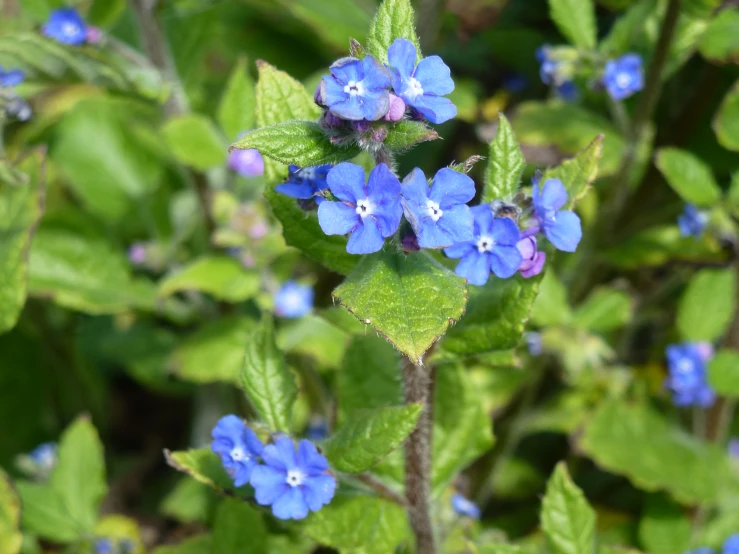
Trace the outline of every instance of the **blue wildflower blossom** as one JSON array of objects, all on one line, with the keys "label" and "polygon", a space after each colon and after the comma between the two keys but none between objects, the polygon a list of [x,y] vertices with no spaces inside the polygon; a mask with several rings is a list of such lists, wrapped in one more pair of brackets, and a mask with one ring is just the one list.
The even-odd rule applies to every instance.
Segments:
[{"label": "blue wildflower blossom", "polygon": [[4,70],[2,66],[0,66],[0,88],[7,87],[13,87],[21,84],[25,79],[25,74],[22,70],[18,69],[14,69]]},{"label": "blue wildflower blossom", "polygon": [[254,149],[235,149],[230,152],[228,160],[229,168],[244,177],[255,177],[263,175],[264,171],[264,160],[258,150]]},{"label": "blue wildflower blossom", "polygon": [[327,107],[331,113],[344,119],[357,121],[365,119],[372,121],[380,119],[388,112],[390,100],[389,96],[390,78],[382,64],[373,57],[368,55],[363,59],[348,57],[337,60],[330,68],[331,74],[324,77],[321,83],[318,96],[321,104]]},{"label": "blue wildflower blossom", "polygon": [[263,452],[264,464],[255,468],[251,477],[251,483],[255,490],[255,498],[260,505],[271,505],[273,514],[280,519],[304,519],[310,511],[317,511],[332,500],[337,485],[335,477],[329,473],[329,465],[327,459],[317,451],[316,447],[308,440],[302,439],[296,448],[290,438],[282,436],[275,439],[275,444],[266,446]]},{"label": "blue wildflower blossom", "polygon": [[403,212],[400,197],[401,183],[385,164],[379,164],[371,172],[366,185],[364,170],[359,166],[349,163],[340,163],[329,172],[327,179],[330,190],[339,200],[338,202],[324,202],[320,204],[318,211],[319,224],[326,235],[344,235],[351,232],[346,251],[352,254],[369,254],[380,250],[384,243],[384,239],[391,236],[398,228]]},{"label": "blue wildflower blossom", "polygon": [[551,58],[550,53],[551,45],[543,45],[537,49],[535,53],[536,58],[540,65],[540,77],[543,83],[547,85],[557,84],[559,80],[557,73],[558,67],[558,62]]},{"label": "blue wildflower blossom", "polygon": [[439,56],[426,57],[416,64],[417,53],[414,44],[406,39],[400,38],[395,40],[388,50],[389,67],[392,73],[392,85],[396,95],[400,97],[406,104],[414,108],[430,121],[436,124],[442,123],[455,117],[457,113],[457,108],[449,99],[442,97],[451,93],[454,89],[454,83],[450,75],[450,69]]},{"label": "blue wildflower blossom", "polygon": [[560,85],[556,86],[554,90],[557,97],[558,97],[566,102],[575,102],[580,98],[580,93],[578,88],[573,81],[566,81]]},{"label": "blue wildflower blossom", "polygon": [[722,546],[722,554],[739,554],[739,534],[733,534],[727,538],[724,542]]},{"label": "blue wildflower blossom", "polygon": [[87,35],[87,26],[75,8],[61,8],[53,11],[44,25],[42,30],[45,35],[56,40],[61,43],[71,45],[81,45],[86,41]]},{"label": "blue wildflower blossom", "polygon": [[559,179],[548,179],[540,190],[538,179],[535,179],[532,194],[534,213],[542,230],[549,241],[559,250],[569,252],[574,252],[582,237],[582,232],[580,219],[574,212],[560,209],[567,201],[568,195],[564,186]]},{"label": "blue wildflower blossom", "polygon": [[308,285],[304,285],[292,280],[288,280],[283,284],[274,297],[275,312],[279,317],[294,318],[298,318],[307,314],[312,310],[314,301],[314,291],[312,287]]},{"label": "blue wildflower blossom", "polygon": [[475,519],[479,519],[481,514],[479,507],[475,504],[460,494],[456,493],[451,498],[452,507],[457,514]]},{"label": "blue wildflower blossom", "polygon": [[327,164],[325,165],[303,168],[293,165],[289,165],[289,174],[286,182],[277,186],[275,190],[280,193],[294,198],[306,200],[313,198],[317,204],[323,203],[324,199],[319,193],[328,188],[327,177],[329,172],[334,166]]},{"label": "blue wildflower blossom", "polygon": [[529,354],[534,357],[538,357],[542,354],[544,350],[543,346],[541,333],[536,331],[529,331],[524,334],[524,340],[526,344]]},{"label": "blue wildflower blossom", "polygon": [[670,389],[673,394],[673,403],[678,407],[695,406],[706,408],[712,406],[716,397],[715,393],[707,382],[706,365],[713,355],[713,349],[709,343],[682,343],[669,345],[666,350],[666,354],[669,374],[665,383],[666,387]]},{"label": "blue wildflower blossom", "polygon": [[622,100],[641,90],[644,86],[644,80],[642,64],[642,57],[636,54],[630,53],[614,60],[609,60],[606,64],[602,81],[612,99],[617,100]]},{"label": "blue wildflower blossom", "polygon": [[422,170],[416,167],[404,180],[401,189],[401,194],[405,217],[411,224],[420,248],[441,248],[473,240],[473,219],[470,209],[466,204],[475,196],[475,184],[467,175],[445,168],[438,170],[430,187]]},{"label": "blue wildflower blossom", "polygon": [[219,455],[224,467],[233,480],[236,487],[242,486],[248,483],[254,469],[258,464],[257,458],[262,455],[264,447],[262,443],[253,431],[238,417],[234,415],[226,415],[219,420],[211,432],[213,440],[211,444],[212,451]]},{"label": "blue wildflower blossom", "polygon": [[443,250],[449,258],[461,258],[460,262],[455,270],[456,274],[466,278],[471,285],[483,286],[488,280],[491,270],[498,278],[507,278],[516,273],[523,259],[516,245],[520,238],[519,230],[514,221],[508,218],[494,218],[488,203],[471,208],[474,220],[474,240],[457,244]]},{"label": "blue wildflower blossom", "polygon": [[95,554],[114,554],[115,551],[113,542],[107,538],[99,538],[95,540],[93,548]]},{"label": "blue wildflower blossom", "polygon": [[28,455],[38,468],[39,469],[48,472],[52,470],[56,464],[57,460],[57,444],[53,442],[47,442],[39,445],[33,450]]},{"label": "blue wildflower blossom", "polygon": [[693,236],[691,237],[699,238],[704,232],[708,222],[708,215],[692,204],[686,204],[683,213],[679,216],[677,221],[681,236],[686,237]]}]

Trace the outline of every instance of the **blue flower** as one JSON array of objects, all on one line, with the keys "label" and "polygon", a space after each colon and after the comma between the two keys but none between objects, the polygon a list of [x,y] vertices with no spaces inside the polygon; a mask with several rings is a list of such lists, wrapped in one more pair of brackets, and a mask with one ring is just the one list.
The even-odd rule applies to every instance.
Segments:
[{"label": "blue flower", "polygon": [[722,546],[722,554],[739,554],[739,534],[733,534],[727,538],[724,542]]},{"label": "blue flower", "polygon": [[274,298],[275,312],[279,317],[294,318],[298,318],[307,314],[312,310],[314,301],[314,291],[312,287],[308,285],[304,285],[292,280],[287,280],[277,292]]},{"label": "blue flower", "polygon": [[694,204],[686,204],[683,212],[678,218],[678,225],[681,236],[686,237],[692,236],[698,239],[704,232],[708,222],[708,216],[705,212],[700,210]]},{"label": "blue flower", "polygon": [[526,343],[527,349],[530,355],[534,357],[540,356],[543,352],[543,347],[541,333],[534,331],[529,331],[524,334],[524,339]]},{"label": "blue flower", "polygon": [[324,77],[320,86],[320,103],[328,108],[331,113],[347,120],[360,120],[364,119],[372,121],[382,118],[389,110],[389,96],[390,78],[386,70],[381,63],[371,56],[367,56],[362,60],[352,57],[348,57],[337,60],[330,68],[331,74]]},{"label": "blue flower", "polygon": [[535,236],[525,236],[516,245],[523,259],[518,269],[523,278],[528,278],[540,274],[546,260],[546,253],[539,251]]},{"label": "blue flower", "polygon": [[603,82],[610,96],[615,100],[621,100],[626,98],[641,90],[644,86],[644,80],[642,64],[642,57],[636,54],[630,53],[614,60],[609,60],[606,64],[603,78]]},{"label": "blue flower", "polygon": [[673,403],[678,407],[695,406],[706,408],[714,404],[716,395],[707,382],[706,369],[706,364],[711,358],[713,354],[713,348],[708,343],[683,343],[669,345],[666,350],[669,375],[664,384],[673,392]]},{"label": "blue flower", "polygon": [[87,27],[85,22],[74,8],[61,8],[53,11],[42,29],[43,33],[47,36],[56,40],[61,43],[72,45],[81,45],[86,41],[87,31]]},{"label": "blue flower", "polygon": [[555,87],[555,94],[560,98],[566,102],[575,102],[579,99],[580,93],[578,88],[573,81],[567,81]]},{"label": "blue flower", "polygon": [[326,439],[329,434],[329,428],[327,418],[319,416],[315,416],[310,419],[304,435],[311,441],[320,441]]},{"label": "blue flower", "polygon": [[0,66],[0,88],[5,87],[11,87],[16,86],[22,83],[25,79],[25,73],[19,69],[3,70],[2,66]]},{"label": "blue flower", "polygon": [[233,480],[236,487],[242,486],[248,483],[254,469],[258,464],[258,457],[262,455],[264,447],[262,443],[253,431],[238,417],[234,415],[228,415],[221,418],[213,429],[211,434],[213,439],[211,446],[212,451],[219,455],[224,467]]},{"label": "blue flower", "polygon": [[456,493],[451,498],[452,507],[457,514],[475,519],[479,519],[481,514],[478,506],[460,494]]},{"label": "blue flower", "polygon": [[473,240],[473,219],[470,209],[466,204],[475,196],[475,186],[473,181],[466,175],[445,167],[437,172],[430,187],[422,170],[416,168],[406,177],[401,188],[401,194],[405,217],[411,225],[421,248],[441,248]]},{"label": "blue flower", "polygon": [[414,44],[406,39],[399,38],[395,40],[388,50],[389,65],[392,72],[392,85],[396,95],[403,99],[406,104],[411,106],[433,123],[438,124],[449,120],[456,116],[457,110],[453,103],[443,96],[451,93],[454,89],[454,83],[450,75],[450,70],[439,56],[431,56],[423,59],[416,64],[417,53]]},{"label": "blue flower", "polygon": [[327,459],[317,451],[316,447],[309,440],[301,440],[296,449],[291,439],[281,435],[275,440],[275,444],[266,446],[263,453],[264,464],[254,469],[251,478],[251,483],[255,490],[255,498],[260,505],[271,505],[273,514],[280,519],[304,519],[310,511],[318,511],[333,498],[336,487],[336,478],[328,472],[329,466]]},{"label": "blue flower", "polygon": [[95,554],[114,554],[115,551],[113,542],[107,538],[99,538],[95,540],[93,549]]},{"label": "blue flower", "polygon": [[478,286],[484,285],[488,280],[491,270],[498,278],[507,278],[516,273],[523,259],[516,245],[520,238],[519,230],[514,221],[508,218],[494,218],[489,205],[485,204],[471,208],[474,219],[474,240],[457,244],[445,249],[445,254],[451,258],[462,258],[455,271],[458,275],[465,277],[470,284]]},{"label": "blue flower", "polygon": [[574,252],[582,237],[580,218],[573,212],[559,209],[567,202],[568,197],[565,187],[559,179],[548,179],[540,190],[539,182],[535,179],[532,193],[535,216],[538,220],[542,230],[549,241],[559,250],[569,252]]},{"label": "blue flower", "polygon": [[543,45],[536,50],[535,55],[537,60],[540,64],[540,77],[543,83],[547,85],[557,84],[558,80],[557,69],[558,71],[558,62],[551,58],[550,52],[551,46],[549,45]]},{"label": "blue flower", "polygon": [[384,239],[394,234],[398,227],[403,213],[400,197],[401,185],[398,179],[385,164],[379,164],[371,172],[366,185],[364,170],[359,166],[349,163],[341,163],[330,171],[327,179],[330,190],[340,201],[336,202],[322,202],[318,210],[319,224],[326,235],[344,235],[351,232],[346,251],[352,254],[369,254],[380,250],[384,243]]},{"label": "blue flower", "polygon": [[261,176],[264,172],[264,160],[258,150],[254,149],[235,149],[230,152],[228,160],[228,164],[231,169],[243,177],[254,177]]},{"label": "blue flower", "polygon": [[286,182],[275,187],[275,191],[294,198],[306,200],[313,198],[318,205],[323,202],[324,198],[318,194],[328,188],[327,177],[329,172],[334,166],[327,164],[325,165],[303,168],[294,165],[290,165],[288,178]]},{"label": "blue flower", "polygon": [[57,452],[58,448],[56,443],[52,442],[47,442],[39,445],[32,451],[29,454],[29,456],[39,469],[48,472],[52,470],[56,464],[57,460]]}]

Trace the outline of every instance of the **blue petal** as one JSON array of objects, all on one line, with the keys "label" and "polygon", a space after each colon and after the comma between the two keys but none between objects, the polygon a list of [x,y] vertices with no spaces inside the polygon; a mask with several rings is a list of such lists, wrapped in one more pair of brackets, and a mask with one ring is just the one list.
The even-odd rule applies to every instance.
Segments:
[{"label": "blue petal", "polygon": [[361,107],[363,118],[371,121],[375,121],[381,118],[388,112],[390,103],[389,91],[384,89],[379,90],[366,90],[363,95],[353,97],[358,99]]},{"label": "blue petal", "polygon": [[321,203],[318,208],[318,217],[321,228],[326,235],[344,235],[349,233],[359,224],[361,220],[360,216],[356,213],[356,208],[345,204],[341,202],[333,202],[327,201]]},{"label": "blue petal", "polygon": [[13,69],[15,70],[10,70],[4,73],[0,70],[0,86],[10,87],[19,85],[23,82],[25,78],[25,74],[22,70],[18,69]]},{"label": "blue petal", "polygon": [[454,118],[457,114],[457,108],[449,99],[437,96],[424,94],[413,99],[404,99],[407,103],[415,108],[425,117],[431,122],[435,124],[440,124]]},{"label": "blue petal", "polygon": [[303,472],[309,474],[319,474],[328,470],[329,466],[327,459],[320,453],[312,442],[303,438],[299,443],[298,448],[298,465]]},{"label": "blue petal", "polygon": [[281,495],[272,505],[272,512],[278,518],[283,520],[294,519],[298,520],[306,517],[309,513],[308,506],[306,502],[302,491],[300,487],[288,487],[288,490]]},{"label": "blue petal", "polygon": [[491,268],[493,273],[500,278],[508,278],[514,275],[517,271],[523,259],[519,251],[515,245],[511,246],[497,244],[491,253]]},{"label": "blue petal", "polygon": [[480,286],[484,285],[487,281],[489,277],[491,269],[491,256],[487,254],[480,254],[477,249],[473,249],[461,259],[455,270],[456,274],[467,279],[468,283],[473,285]]},{"label": "blue petal", "polygon": [[365,109],[361,97],[357,96],[353,96],[345,93],[344,99],[335,103],[331,103],[327,102],[330,111],[337,116],[343,119],[354,121],[359,121],[365,118]]},{"label": "blue petal", "polygon": [[492,224],[491,236],[498,245],[502,245],[515,247],[520,239],[520,233],[518,228],[513,220],[509,218],[495,218]]},{"label": "blue petal", "polygon": [[465,204],[473,199],[476,191],[474,182],[471,178],[464,174],[447,168],[443,168],[436,173],[432,184],[429,197],[440,205],[440,207],[444,210],[455,204]]},{"label": "blue petal", "polygon": [[336,487],[336,480],[332,475],[326,474],[310,477],[304,479],[303,490],[304,497],[311,511],[318,511],[324,505],[330,502],[334,495]]},{"label": "blue petal", "polygon": [[[404,38],[400,38],[395,40],[388,50],[388,58],[390,67],[397,71],[401,78],[406,78],[412,76],[417,56],[416,48],[412,42]],[[401,89],[395,89],[397,93]]]},{"label": "blue petal", "polygon": [[454,90],[455,86],[450,74],[450,69],[442,60],[439,56],[430,56],[421,60],[418,64],[413,76],[420,82],[425,94],[441,96],[449,94]]},{"label": "blue petal", "polygon": [[543,208],[547,210],[558,210],[566,203],[568,196],[566,189],[559,179],[549,179],[544,182],[539,201]]},{"label": "blue petal", "polygon": [[295,445],[291,439],[285,436],[280,436],[274,440],[274,444],[285,467],[288,471],[297,468],[297,462]]},{"label": "blue petal", "polygon": [[489,204],[483,204],[470,208],[474,219],[474,233],[477,237],[485,235],[489,237],[492,233],[492,230],[494,217]]},{"label": "blue petal", "polygon": [[438,225],[443,217],[438,222],[434,222],[432,218],[429,217],[422,219],[416,232],[418,243],[421,248],[429,248],[433,249],[449,247],[453,245],[455,241]]},{"label": "blue petal", "polygon": [[471,211],[468,206],[461,204],[449,208],[445,208],[443,215],[436,224],[452,239],[453,244],[468,242],[474,240],[473,223],[473,219]]},{"label": "blue petal", "polygon": [[392,202],[399,201],[399,197],[401,192],[401,185],[399,180],[390,170],[386,164],[382,163],[374,168],[371,172],[367,184],[367,197],[375,204],[382,204],[388,202]]},{"label": "blue petal", "polygon": [[249,483],[253,471],[258,464],[255,459],[247,459],[235,463],[236,470],[233,474],[234,486],[239,487],[243,486]]},{"label": "blue petal", "polygon": [[327,182],[332,193],[337,197],[342,200],[356,205],[357,200],[364,200],[367,196],[367,192],[365,188],[365,178],[364,169],[357,165],[346,162],[337,165],[328,173]]},{"label": "blue petal", "polygon": [[309,199],[313,197],[316,191],[309,181],[304,181],[299,183],[295,182],[288,182],[276,186],[275,190],[280,193],[293,198],[302,199]]},{"label": "blue petal", "polygon": [[369,216],[368,219],[374,219],[378,227],[383,238],[389,237],[397,231],[403,214],[403,209],[399,199],[392,206],[387,203],[382,206],[382,211]]},{"label": "blue petal", "polygon": [[358,225],[351,235],[347,244],[347,252],[351,254],[368,254],[376,252],[380,250],[384,243],[384,239],[378,226],[376,221],[371,217],[366,217],[362,223]]},{"label": "blue petal", "polygon": [[582,233],[580,219],[575,213],[568,211],[561,211],[557,213],[555,221],[544,225],[544,232],[548,240],[559,250],[574,253],[582,237]]},{"label": "blue petal", "polygon": [[246,427],[244,422],[236,415],[230,414],[220,418],[212,430],[211,435],[214,439],[227,439],[234,443],[240,442],[244,431]]},{"label": "blue petal", "polygon": [[255,490],[255,498],[260,505],[270,505],[289,488],[286,479],[286,473],[265,465],[259,465],[252,470],[250,481]]},{"label": "blue petal", "polygon": [[245,441],[248,451],[254,456],[261,456],[264,448],[263,444],[256,434],[251,428],[247,426],[245,430]]},{"label": "blue petal", "polygon": [[363,77],[363,70],[362,61],[357,58],[351,57],[345,57],[337,60],[330,66],[330,70],[339,82],[345,85],[352,81],[361,81]]},{"label": "blue petal", "polygon": [[425,206],[426,202],[429,197],[429,188],[426,177],[420,168],[415,168],[406,177],[403,181],[401,188],[401,195],[414,210],[418,207]]},{"label": "blue petal", "polygon": [[335,105],[348,99],[349,95],[344,90],[344,85],[339,82],[334,76],[325,76],[322,81],[323,85],[323,101],[328,107]]},{"label": "blue petal", "polygon": [[473,242],[466,242],[464,243],[458,243],[453,245],[449,247],[444,250],[445,255],[450,258],[461,258],[465,256],[474,250],[477,250],[476,244]]},{"label": "blue petal", "polygon": [[368,55],[362,61],[362,68],[363,74],[362,83],[365,90],[376,91],[390,88],[390,75],[382,64],[372,56]]}]

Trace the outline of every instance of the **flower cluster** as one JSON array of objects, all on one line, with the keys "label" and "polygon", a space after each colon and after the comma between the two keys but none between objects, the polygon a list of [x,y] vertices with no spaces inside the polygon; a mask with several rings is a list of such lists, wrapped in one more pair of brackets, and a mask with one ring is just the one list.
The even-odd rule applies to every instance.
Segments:
[{"label": "flower cluster", "polygon": [[101,38],[101,32],[98,28],[88,25],[74,7],[56,9],[52,12],[42,28],[43,34],[63,44],[78,46],[87,43],[93,44],[99,42]]},{"label": "flower cluster", "polygon": [[536,58],[540,65],[540,77],[543,83],[552,87],[556,95],[567,101],[574,101],[579,97],[579,92],[573,81],[577,68],[578,54],[575,49],[568,47],[555,47],[548,45],[542,45],[535,53]]},{"label": "flower cluster", "polygon": [[664,385],[672,392],[674,404],[679,407],[696,406],[704,408],[712,406],[716,397],[715,393],[707,382],[706,364],[713,357],[714,351],[712,346],[707,343],[683,343],[669,345],[666,350],[666,354],[669,374]]},{"label": "flower cluster", "polygon": [[255,434],[241,419],[234,415],[227,415],[220,419],[212,431],[213,442],[210,447],[220,458],[224,467],[238,488],[249,483],[254,489],[257,503],[264,506],[271,506],[273,514],[280,519],[303,519],[312,511],[317,511],[332,500],[337,485],[335,477],[329,472],[328,461],[318,451],[313,443],[304,439],[299,441],[297,447],[290,438],[284,435],[276,435],[273,444],[264,445]]},{"label": "flower cluster", "polygon": [[638,54],[630,53],[617,59],[607,61],[605,67],[602,82],[609,94],[613,100],[622,100],[631,96],[644,88],[644,78],[642,64],[642,58]]},{"label": "flower cluster", "polygon": [[26,101],[17,95],[13,88],[25,82],[25,73],[19,69],[5,69],[0,65],[0,108],[9,116],[21,121],[27,121],[31,116],[32,112],[30,107]]},{"label": "flower cluster", "polygon": [[692,204],[686,204],[683,213],[679,216],[677,221],[681,236],[686,237],[691,237],[699,238],[705,230],[708,223],[708,214]]},{"label": "flower cluster", "polygon": [[288,318],[299,318],[307,314],[313,309],[314,297],[314,292],[312,287],[308,285],[304,285],[292,280],[287,280],[275,294],[274,300],[275,312],[278,316]]}]

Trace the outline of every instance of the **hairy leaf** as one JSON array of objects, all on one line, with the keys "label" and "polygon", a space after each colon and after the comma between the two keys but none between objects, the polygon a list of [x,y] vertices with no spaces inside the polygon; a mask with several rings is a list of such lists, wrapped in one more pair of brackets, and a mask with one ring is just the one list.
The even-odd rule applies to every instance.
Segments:
[{"label": "hairy leaf", "polygon": [[431,141],[439,138],[438,133],[434,130],[427,127],[424,123],[415,121],[403,120],[388,128],[388,134],[384,142],[385,146],[392,150],[399,151],[405,150],[422,142]]},{"label": "hairy leaf", "polygon": [[598,175],[600,162],[603,151],[604,135],[598,135],[585,149],[577,154],[574,158],[566,160],[559,166],[548,171],[543,175],[543,180],[555,178],[562,182],[568,193],[568,206],[571,208],[588,193],[590,186]]},{"label": "hairy leaf", "polygon": [[241,58],[233,70],[227,84],[219,105],[217,117],[220,127],[228,140],[235,140],[240,133],[251,129],[255,126],[256,116],[256,92],[255,85],[249,73],[245,59]]},{"label": "hairy leaf", "polygon": [[595,8],[593,0],[549,0],[550,15],[560,31],[573,45],[584,49],[591,50],[595,48],[597,40],[597,30],[595,16]]},{"label": "hairy leaf", "polygon": [[417,50],[417,58],[421,58],[420,45],[415,31],[414,12],[409,0],[384,0],[380,6],[370,25],[370,30],[367,42],[367,51],[383,63],[388,63],[387,51],[391,44],[398,38],[404,38],[413,42]]},{"label": "hairy leaf", "polygon": [[702,37],[700,43],[700,51],[703,56],[713,61],[721,63],[739,63],[739,9],[735,8],[729,8],[722,11],[714,18],[710,22],[708,27]]},{"label": "hairy leaf", "polygon": [[668,183],[679,196],[686,202],[695,204],[699,206],[712,206],[721,198],[721,190],[714,178],[710,167],[699,158],[691,153],[677,148],[662,148],[657,152],[656,164],[665,177]]},{"label": "hairy leaf", "polygon": [[715,341],[724,333],[733,318],[736,305],[737,286],[737,275],[733,268],[727,269],[703,269],[694,274],[680,301],[677,317],[677,326],[683,340],[696,341]]},{"label": "hairy leaf", "polygon": [[502,111],[499,115],[498,128],[496,135],[489,147],[489,159],[485,174],[485,187],[483,193],[483,202],[489,202],[496,199],[511,199],[518,190],[522,173],[525,167],[526,163],[513,130]]},{"label": "hairy leaf", "polygon": [[542,501],[542,509],[541,516],[542,528],[555,554],[592,554],[595,546],[595,512],[588,503],[583,493],[572,480],[564,462],[559,462],[547,485],[546,493]]}]

